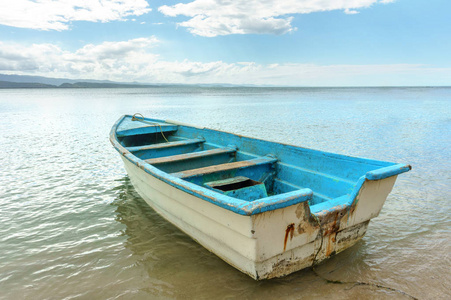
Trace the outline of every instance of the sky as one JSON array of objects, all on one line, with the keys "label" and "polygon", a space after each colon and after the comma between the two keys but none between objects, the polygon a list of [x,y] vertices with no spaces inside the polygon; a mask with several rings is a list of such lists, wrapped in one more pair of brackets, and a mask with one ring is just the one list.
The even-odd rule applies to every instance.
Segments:
[{"label": "sky", "polygon": [[76,79],[90,79],[148,83],[211,84],[275,85],[282,86],[451,86],[451,1],[447,0],[188,0],[151,1],[136,0],[0,0],[0,73]]}]

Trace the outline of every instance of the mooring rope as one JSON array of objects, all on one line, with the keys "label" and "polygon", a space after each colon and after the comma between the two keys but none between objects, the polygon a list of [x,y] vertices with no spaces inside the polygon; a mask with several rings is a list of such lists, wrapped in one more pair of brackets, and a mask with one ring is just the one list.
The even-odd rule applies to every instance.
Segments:
[{"label": "mooring rope", "polygon": [[[161,134],[167,143],[168,142],[169,142],[167,138],[165,136],[163,132],[163,130],[161,124],[157,123],[158,122],[153,122],[144,120],[144,116],[140,113],[135,113],[132,117],[131,121],[139,121],[147,124],[154,125],[158,125],[160,128]],[[140,118],[136,117],[138,116],[142,117]]]},{"label": "mooring rope", "polygon": [[412,299],[417,300],[419,299],[401,290],[393,288],[378,284],[359,281],[353,281],[349,282],[338,280],[331,280],[324,277],[318,273],[315,267],[316,267],[316,259],[318,255],[322,248],[324,239],[323,230],[320,222],[317,216],[312,213],[311,214],[311,215],[318,225],[320,230],[319,233],[321,237],[321,241],[320,246],[315,254],[313,258],[312,265],[312,270],[316,276],[317,276],[324,280],[328,283],[337,284],[353,284],[353,285],[350,289],[351,289],[356,286],[362,285],[371,286],[392,291],[399,293],[411,298]]}]

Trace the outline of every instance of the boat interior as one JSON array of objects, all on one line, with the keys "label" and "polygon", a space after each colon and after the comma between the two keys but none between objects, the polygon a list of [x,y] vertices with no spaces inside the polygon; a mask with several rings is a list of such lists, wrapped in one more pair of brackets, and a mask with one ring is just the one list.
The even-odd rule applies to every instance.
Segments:
[{"label": "boat interior", "polygon": [[219,131],[151,119],[139,119],[132,121],[132,116],[127,116],[117,125],[116,136],[119,143],[135,156],[164,172],[198,185],[245,201],[252,201],[270,196],[282,194],[306,188],[313,190],[313,196],[309,203],[311,207],[330,200],[349,196],[353,191],[360,177],[373,170],[385,167],[390,163],[351,157],[256,139]]}]

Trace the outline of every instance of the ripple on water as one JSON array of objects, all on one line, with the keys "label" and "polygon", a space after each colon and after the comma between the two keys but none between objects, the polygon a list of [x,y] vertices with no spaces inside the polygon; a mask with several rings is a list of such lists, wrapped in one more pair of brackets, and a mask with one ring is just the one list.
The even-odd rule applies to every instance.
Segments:
[{"label": "ripple on water", "polygon": [[120,160],[107,140],[110,127],[121,114],[138,112],[164,119],[173,119],[255,137],[333,152],[413,164],[413,171],[400,176],[379,217],[371,221],[367,234],[358,244],[317,267],[317,272],[329,279],[347,281],[366,281],[402,290],[423,299],[450,298],[451,282],[449,257],[450,241],[450,152],[451,130],[450,107],[451,89],[221,89],[161,88],[157,89],[110,90],[22,90],[0,91],[0,114],[2,118],[0,141],[0,180],[0,298],[13,299],[59,298],[70,299],[130,299],[167,298],[320,299],[331,296],[335,299],[383,299],[402,298],[402,294],[388,290],[365,286],[328,284],[308,269],[280,279],[258,282],[237,271],[209,252],[159,216],[136,194],[126,175]]}]

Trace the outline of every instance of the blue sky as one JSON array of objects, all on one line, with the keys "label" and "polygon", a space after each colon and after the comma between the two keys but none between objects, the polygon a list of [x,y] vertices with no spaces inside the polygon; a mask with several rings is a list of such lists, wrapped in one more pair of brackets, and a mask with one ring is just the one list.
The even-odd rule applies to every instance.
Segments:
[{"label": "blue sky", "polygon": [[233,0],[146,1],[142,0],[8,0],[0,3],[0,73],[39,76],[109,80],[125,82],[166,83],[219,83],[296,86],[418,86],[451,85],[451,2],[442,0],[421,1],[417,0]]}]

